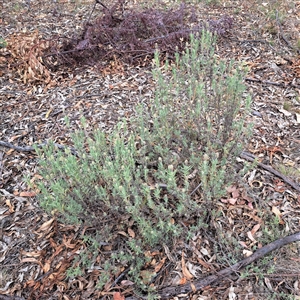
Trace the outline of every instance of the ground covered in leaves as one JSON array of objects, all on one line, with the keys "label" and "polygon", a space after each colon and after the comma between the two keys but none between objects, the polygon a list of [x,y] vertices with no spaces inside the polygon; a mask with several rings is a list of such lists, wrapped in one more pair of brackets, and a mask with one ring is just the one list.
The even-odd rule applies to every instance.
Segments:
[{"label": "ground covered in leaves", "polygon": [[[65,146],[70,146],[70,133],[80,127],[80,119],[83,115],[88,121],[87,131],[98,127],[108,132],[121,117],[129,117],[134,114],[136,104],[143,102],[146,106],[153,95],[155,86],[151,74],[151,51],[145,48],[142,56],[138,53],[139,61],[122,60],[122,55],[131,45],[104,54],[110,59],[96,61],[92,47],[108,40],[97,40],[93,46],[90,38],[73,39],[81,35],[84,22],[102,14],[103,7],[98,4],[90,17],[95,1],[15,1],[1,2],[0,32],[0,141],[24,147],[50,140]],[[215,24],[229,15],[233,23],[219,36],[216,53],[221,57],[240,61],[250,69],[245,81],[253,99],[252,112],[247,121],[254,123],[253,136],[246,149],[262,163],[278,171],[281,177],[257,165],[238,183],[227,188],[227,197],[218,200],[222,212],[217,225],[224,231],[224,240],[234,236],[239,242],[240,257],[249,255],[256,249],[276,239],[299,231],[300,223],[300,46],[300,1],[275,1],[271,3],[256,1],[221,1],[197,2],[194,19],[200,24]],[[40,209],[34,191],[30,190],[24,180],[26,174],[33,181],[37,179],[35,151],[18,151],[0,145],[0,260],[2,267],[0,271],[0,299],[36,299],[122,299],[132,297],[132,283],[126,277],[127,269],[121,269],[118,277],[109,277],[102,289],[97,289],[97,283],[103,272],[96,263],[111,254],[110,245],[100,245],[98,255],[94,264],[76,276],[67,277],[67,271],[87,245],[82,238],[84,232],[89,229],[59,223],[55,217],[48,215]],[[243,270],[189,295],[176,295],[177,299],[284,299],[291,295],[297,300],[300,296],[300,249],[299,242],[287,246]],[[200,232],[191,245],[178,245],[178,253],[169,253],[167,246],[148,254],[153,258],[149,269],[155,269],[157,276],[152,284],[160,288],[171,285],[180,285],[215,273],[231,265],[230,252],[223,264],[217,263],[215,250],[216,242],[210,233]],[[44,50],[50,48],[54,52],[53,43],[62,40],[61,46],[64,51],[77,50],[84,51],[84,47],[91,47],[88,59],[84,62],[68,53],[55,60],[52,56],[44,57]],[[118,240],[133,238],[135,234],[128,223],[127,231],[113,233]],[[152,7],[150,3],[132,1],[127,5],[136,11]],[[160,4],[164,9],[180,5],[166,2]],[[72,127],[66,128],[64,120],[68,115]],[[293,188],[285,179],[294,181]],[[243,157],[238,157],[238,162],[243,164]],[[136,44],[130,49],[136,53]],[[164,51],[170,51],[164,43]],[[277,217],[277,225],[272,217]]]}]

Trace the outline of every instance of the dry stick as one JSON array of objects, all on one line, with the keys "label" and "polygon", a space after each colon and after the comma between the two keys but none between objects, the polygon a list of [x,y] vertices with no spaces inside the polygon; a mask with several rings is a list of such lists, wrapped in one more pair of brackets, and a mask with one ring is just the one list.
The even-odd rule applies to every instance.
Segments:
[{"label": "dry stick", "polygon": [[[283,180],[292,187],[299,192],[300,192],[300,188],[299,184],[298,184],[282,174],[277,171],[270,166],[258,162],[257,165],[262,168],[268,171]],[[247,160],[251,162],[255,161],[255,157],[253,157],[250,153],[244,152],[243,151],[240,155],[240,157]]]},{"label": "dry stick", "polygon": [[266,277],[276,277],[277,279],[285,277],[299,277],[300,275],[300,273],[296,273],[282,274],[283,273],[279,274],[275,274],[261,273],[255,273],[253,272],[247,276],[256,277],[259,275],[260,277],[260,275]]},{"label": "dry stick", "polygon": [[0,178],[2,177],[3,167],[4,169],[3,164],[3,160],[4,154],[1,150],[0,153]]},{"label": "dry stick", "polygon": [[64,51],[52,53],[47,54],[42,56],[42,58],[46,58],[52,56],[57,56],[70,53],[78,52],[88,50],[90,50],[97,47],[98,46],[89,46],[88,48],[80,49],[75,49]]},{"label": "dry stick", "polygon": [[[0,146],[6,147],[21,152],[30,152],[35,151],[35,148],[31,146],[24,147],[18,146],[16,146],[8,142],[5,142],[0,140]],[[53,144],[54,146],[61,150],[65,150],[65,149],[69,148],[72,154],[78,156],[76,149],[72,147],[67,147],[60,144],[54,143]],[[45,143],[34,145],[38,148],[42,148],[48,144],[46,141]]]},{"label": "dry stick", "polygon": [[97,2],[96,0],[93,6],[92,10],[87,20],[87,24],[89,24],[90,19],[95,9]]},{"label": "dry stick", "polygon": [[247,81],[256,82],[264,84],[273,85],[282,87],[286,87],[290,86],[296,88],[300,88],[300,86],[292,83],[291,82],[287,84],[278,82],[274,82],[270,81],[257,79],[256,78],[252,78],[246,77],[248,78],[244,78],[246,82]]},{"label": "dry stick", "polygon": [[95,9],[97,2],[99,4],[104,8],[109,11],[109,10],[103,3],[98,0],[96,0],[94,4],[93,8],[88,18],[87,24],[88,23],[89,23],[91,17]]},{"label": "dry stick", "polygon": [[0,295],[0,300],[25,300],[25,298],[16,296],[12,296]]},{"label": "dry stick", "polygon": [[217,281],[225,278],[231,274],[231,273],[236,272],[242,268],[250,264],[256,260],[263,257],[269,253],[286,245],[300,240],[300,231],[294,234],[277,240],[265,246],[258,250],[250,256],[231,266],[221,271],[214,275],[211,275],[202,279],[194,281],[181,286],[171,286],[160,289],[158,292],[162,299],[169,299],[173,296],[181,294],[185,294],[199,290]]},{"label": "dry stick", "polygon": [[[282,38],[288,46],[290,48],[293,50],[295,50],[293,46],[290,43],[286,38],[284,34],[283,33],[282,27],[279,19],[278,10],[276,10],[276,21],[278,25],[280,32]],[[300,52],[300,50],[296,50],[299,54]]]}]

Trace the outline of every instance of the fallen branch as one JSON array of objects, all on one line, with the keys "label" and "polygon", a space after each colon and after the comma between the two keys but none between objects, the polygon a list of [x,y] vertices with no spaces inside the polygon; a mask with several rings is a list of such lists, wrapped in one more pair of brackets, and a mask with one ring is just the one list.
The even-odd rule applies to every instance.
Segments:
[{"label": "fallen branch", "polygon": [[[259,162],[258,161],[257,165],[262,168],[273,174],[278,177],[288,184],[296,190],[300,192],[300,185],[295,182],[277,171],[270,166],[268,165],[263,164]],[[240,155],[241,158],[246,159],[246,160],[251,162],[255,161],[255,157],[253,157],[250,153],[244,152],[243,151]]]},{"label": "fallen branch", "polygon": [[268,85],[271,85],[283,87],[288,87],[288,86],[296,88],[300,88],[300,86],[292,83],[290,81],[288,84],[279,82],[275,82],[264,80],[254,78],[250,78],[248,77],[244,79],[246,80],[245,81],[257,82],[260,83]]},{"label": "fallen branch", "polygon": [[[290,49],[294,50],[296,49],[292,46],[285,36],[283,32],[282,26],[279,19],[278,10],[276,10],[276,21],[278,25],[280,32],[280,34],[282,38],[288,46]],[[299,52],[300,54],[300,51],[298,50],[296,50],[298,54]]]},{"label": "fallen branch", "polygon": [[269,253],[286,245],[300,240],[300,232],[294,234],[277,240],[265,246],[258,250],[250,256],[231,266],[221,271],[214,275],[211,275],[202,279],[198,280],[179,286],[171,286],[160,289],[158,293],[162,299],[171,299],[173,296],[181,294],[187,294],[193,292],[198,291],[209,285],[225,278],[231,274],[231,273],[236,272],[242,268],[261,258]]},{"label": "fallen branch", "polygon": [[0,300],[25,300],[25,298],[16,296],[12,296],[0,295]]},{"label": "fallen branch", "polygon": [[[48,144],[47,142],[41,143],[43,144],[36,144],[34,148],[33,146],[20,147],[22,146],[16,146],[11,143],[2,141],[0,139],[0,146],[6,147],[21,152],[31,152],[35,151],[35,147],[39,148],[42,148]],[[76,149],[75,149],[72,147],[67,147],[63,145],[55,143],[53,143],[54,146],[61,150],[65,150],[65,149],[69,148],[72,154],[78,156]]]},{"label": "fallen branch", "polygon": [[3,168],[4,170],[2,159],[3,161],[4,154],[1,150],[0,153],[0,179],[2,176]]}]

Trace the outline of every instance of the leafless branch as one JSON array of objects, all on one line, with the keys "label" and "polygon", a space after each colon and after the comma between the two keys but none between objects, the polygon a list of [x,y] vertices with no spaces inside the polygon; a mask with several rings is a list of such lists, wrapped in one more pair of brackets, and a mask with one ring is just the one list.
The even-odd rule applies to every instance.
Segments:
[{"label": "leafless branch", "polygon": [[160,289],[158,292],[162,300],[163,299],[171,299],[174,295],[185,294],[203,289],[205,287],[220,280],[222,280],[229,276],[231,273],[239,271],[242,268],[263,257],[269,253],[286,245],[300,240],[300,231],[294,234],[277,240],[263,247],[255,252],[250,256],[231,266],[225,269],[220,271],[216,274],[212,275],[196,281],[179,286],[171,286]]},{"label": "leafless branch", "polygon": [[[35,147],[31,146],[22,147],[20,146],[16,146],[11,143],[2,141],[0,141],[0,146],[6,147],[21,152],[31,152],[35,151]],[[75,149],[71,147],[67,147],[63,145],[55,143],[53,143],[54,146],[61,150],[65,150],[65,149],[69,148],[72,154],[77,156],[78,155],[76,150]],[[38,148],[42,148],[48,144],[50,144],[46,142],[44,143],[34,145]]]},{"label": "leafless branch", "polygon": [[[277,171],[270,166],[268,165],[263,164],[259,162],[257,162],[257,165],[262,168],[275,175],[283,180],[292,187],[296,190],[300,192],[300,186],[296,183],[287,177]],[[240,157],[247,160],[247,161],[254,162],[255,160],[255,159],[251,154],[246,152],[242,152],[240,155]]]},{"label": "leafless branch", "polygon": [[284,87],[290,86],[296,88],[300,88],[300,86],[292,83],[292,82],[286,84],[286,83],[268,81],[266,80],[262,80],[254,78],[248,78],[250,77],[246,78],[245,77],[245,81],[256,82],[264,84],[277,86]]}]

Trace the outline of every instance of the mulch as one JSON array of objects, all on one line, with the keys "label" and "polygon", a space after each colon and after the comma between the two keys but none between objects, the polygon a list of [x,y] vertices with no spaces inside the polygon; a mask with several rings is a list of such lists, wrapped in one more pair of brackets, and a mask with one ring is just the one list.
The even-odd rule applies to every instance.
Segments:
[{"label": "mulch", "polygon": [[[246,256],[263,246],[260,239],[273,233],[269,216],[277,216],[281,230],[280,235],[289,235],[300,231],[300,192],[282,179],[289,178],[298,188],[300,184],[300,55],[294,49],[300,27],[295,19],[299,14],[300,3],[296,1],[295,6],[287,10],[288,17],[283,21],[270,17],[267,11],[255,10],[254,1],[226,1],[223,6],[207,6],[199,4],[199,18],[205,20],[227,14],[234,16],[234,29],[218,41],[217,54],[220,58],[239,60],[250,70],[245,81],[253,99],[252,112],[247,121],[253,123],[253,136],[246,149],[263,165],[268,165],[285,177],[281,177],[259,166],[248,172],[240,183],[229,187],[227,196],[218,203],[222,214],[218,220],[219,225],[228,240],[232,234],[240,241],[240,257]],[[89,132],[98,127],[109,133],[120,118],[128,118],[134,114],[136,105],[142,102],[146,107],[154,94],[155,85],[152,79],[151,66],[135,66],[123,63],[120,58],[100,66],[66,66],[53,72],[31,57],[39,56],[50,35],[71,36],[78,30],[93,6],[93,1],[70,2],[12,1],[2,3],[0,18],[0,35],[5,38],[9,46],[0,50],[0,140],[22,147],[52,141],[67,147],[72,146],[70,138],[72,132],[80,128],[80,120],[83,116],[87,121]],[[98,279],[103,272],[97,263],[74,278],[66,278],[66,272],[80,252],[87,247],[82,238],[86,228],[59,223],[56,218],[45,213],[40,207],[34,193],[28,189],[24,176],[34,180],[38,178],[36,153],[20,151],[0,145],[0,261],[2,265],[0,272],[0,299],[37,299],[121,299],[132,294],[132,285],[126,278],[126,270],[120,270],[119,278],[110,278],[101,290],[96,288]],[[267,293],[284,293],[299,296],[300,246],[295,243],[275,251],[273,258],[268,264],[273,267],[271,274],[263,273],[263,285],[258,284],[257,264],[248,269],[248,277],[243,279],[235,272],[217,284],[211,284],[199,291],[181,297],[185,299],[240,299],[264,299]],[[169,253],[166,247],[154,258],[162,264],[156,286],[163,288],[170,285],[187,284],[187,270],[194,280],[213,274],[231,265],[229,260],[219,264],[214,249],[216,242],[211,234],[200,231],[190,245],[179,245],[177,253]],[[34,74],[30,72],[30,65],[24,57],[31,58],[40,71]],[[102,247],[97,260],[101,260],[110,252]],[[35,53],[29,51],[38,40],[40,47]],[[69,117],[71,127],[67,128],[64,118]],[[245,157],[236,158],[240,164],[245,164]]]}]

